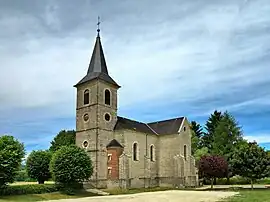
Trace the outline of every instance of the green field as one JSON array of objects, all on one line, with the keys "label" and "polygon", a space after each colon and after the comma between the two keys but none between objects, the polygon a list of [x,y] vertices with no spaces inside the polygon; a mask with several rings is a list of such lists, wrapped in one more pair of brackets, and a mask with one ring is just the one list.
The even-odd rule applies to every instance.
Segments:
[{"label": "green field", "polygon": [[240,191],[240,194],[236,196],[229,199],[222,201],[225,202],[270,202],[270,190],[256,190],[250,191],[252,190],[249,190],[245,191]]}]

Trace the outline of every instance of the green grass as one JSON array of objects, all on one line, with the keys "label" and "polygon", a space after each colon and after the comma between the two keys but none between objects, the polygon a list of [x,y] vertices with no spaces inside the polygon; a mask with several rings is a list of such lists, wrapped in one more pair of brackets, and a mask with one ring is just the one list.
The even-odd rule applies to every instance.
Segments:
[{"label": "green grass", "polygon": [[[36,182],[15,182],[11,184],[8,184],[12,186],[21,185],[26,185],[39,184]],[[52,181],[46,181],[45,184],[54,184],[54,182]]]},{"label": "green grass", "polygon": [[176,190],[175,188],[163,187],[155,187],[151,188],[140,188],[124,189],[117,188],[115,189],[103,189],[102,191],[109,193],[111,195],[129,194],[133,194],[145,192],[150,192],[161,191],[172,190]]},{"label": "green grass", "polygon": [[245,190],[241,191],[240,190],[240,194],[222,201],[223,202],[270,202],[270,191],[268,190]]},{"label": "green grass", "polygon": [[68,195],[61,193],[57,192],[53,193],[37,194],[21,195],[14,196],[10,196],[0,197],[0,202],[8,202],[12,201],[17,202],[24,202],[39,201],[54,200],[63,199],[80,198],[85,197],[98,196],[95,194],[83,191],[81,192],[79,192],[74,195]]}]

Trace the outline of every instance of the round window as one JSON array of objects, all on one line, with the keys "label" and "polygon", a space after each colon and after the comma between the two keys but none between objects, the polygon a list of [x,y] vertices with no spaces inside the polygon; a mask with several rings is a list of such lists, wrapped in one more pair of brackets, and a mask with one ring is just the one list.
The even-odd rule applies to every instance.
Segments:
[{"label": "round window", "polygon": [[88,147],[88,141],[84,141],[83,143],[83,147],[86,148]]},{"label": "round window", "polygon": [[105,119],[106,121],[110,121],[110,117],[111,118],[109,114],[107,112],[105,115]]},{"label": "round window", "polygon": [[83,121],[88,121],[89,119],[89,115],[88,114],[84,114],[83,119],[85,120]]}]

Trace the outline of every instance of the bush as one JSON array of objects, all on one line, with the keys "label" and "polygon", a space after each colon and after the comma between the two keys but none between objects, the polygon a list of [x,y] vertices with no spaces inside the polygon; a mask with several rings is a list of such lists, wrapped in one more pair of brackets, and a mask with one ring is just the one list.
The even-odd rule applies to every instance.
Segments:
[{"label": "bush", "polygon": [[15,180],[16,173],[19,169],[23,158],[25,153],[23,144],[21,143],[12,136],[8,136],[6,135],[1,137],[0,138],[0,187],[6,185],[7,183],[11,183]]},{"label": "bush", "polygon": [[39,184],[44,184],[44,182],[48,180],[51,176],[49,169],[50,159],[51,161],[51,153],[47,151],[43,151],[39,150],[41,151],[33,151],[28,157],[26,163],[26,167],[29,178],[30,177],[37,180]]},{"label": "bush", "polygon": [[24,169],[22,170],[21,170],[17,172],[16,173],[14,180],[16,182],[36,182],[36,180],[29,177],[26,170]]},{"label": "bush", "polygon": [[38,184],[35,184],[31,185],[20,185],[4,186],[1,188],[0,189],[0,195],[15,195],[32,194],[39,194],[46,193],[57,192],[59,189],[53,184],[48,184],[44,185]]},{"label": "bush", "polygon": [[85,180],[89,179],[91,176],[93,172],[92,162],[90,158],[85,151],[81,148],[80,148],[74,145],[70,146],[64,146],[55,152],[52,158],[50,165],[50,169],[53,175],[53,178],[56,183],[62,185],[60,186],[71,188],[75,188],[80,187],[79,183],[80,184]]}]

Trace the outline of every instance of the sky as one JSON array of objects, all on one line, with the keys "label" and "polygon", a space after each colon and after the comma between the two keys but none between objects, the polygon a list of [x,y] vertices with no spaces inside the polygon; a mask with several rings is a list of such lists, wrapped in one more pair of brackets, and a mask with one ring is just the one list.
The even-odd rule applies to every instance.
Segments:
[{"label": "sky", "polygon": [[27,151],[49,148],[51,140],[62,129],[75,129],[75,102],[76,90],[73,86],[86,74],[89,62],[95,41],[97,16],[101,17],[101,38],[109,73],[114,80],[122,86],[119,91],[118,115],[141,121],[147,122],[185,116],[190,120],[195,120],[203,125],[211,113],[215,110],[229,111],[237,120],[242,127],[245,138],[250,141],[256,140],[262,147],[270,148],[270,0],[191,0],[137,0],[112,0],[49,0],[45,1],[25,0],[0,1],[0,134],[11,134],[24,143]]}]

